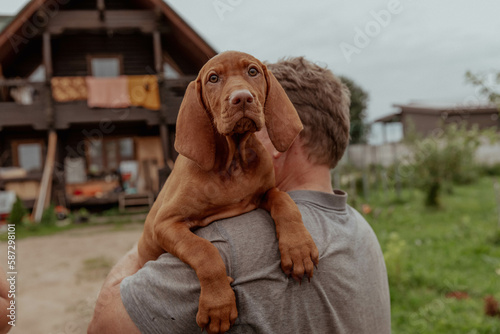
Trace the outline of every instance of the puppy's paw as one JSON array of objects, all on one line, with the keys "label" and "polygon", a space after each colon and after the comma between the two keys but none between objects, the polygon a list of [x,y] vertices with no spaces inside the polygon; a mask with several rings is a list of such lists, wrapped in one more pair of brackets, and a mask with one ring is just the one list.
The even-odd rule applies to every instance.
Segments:
[{"label": "puppy's paw", "polygon": [[281,255],[281,267],[285,274],[291,277],[298,282],[302,282],[303,277],[306,276],[309,280],[313,277],[314,267],[318,265],[319,261],[319,253],[315,243],[309,233],[305,228],[298,233],[285,232],[281,234],[279,241],[279,247]]},{"label": "puppy's paw", "polygon": [[[209,288],[202,288],[199,303],[199,307],[196,319],[198,325],[202,330],[205,329],[208,334],[224,333],[229,330],[236,320],[238,315],[235,296],[233,291],[228,284],[227,287],[221,289],[217,288],[213,289]],[[229,284],[233,281],[232,278],[228,277]]]}]

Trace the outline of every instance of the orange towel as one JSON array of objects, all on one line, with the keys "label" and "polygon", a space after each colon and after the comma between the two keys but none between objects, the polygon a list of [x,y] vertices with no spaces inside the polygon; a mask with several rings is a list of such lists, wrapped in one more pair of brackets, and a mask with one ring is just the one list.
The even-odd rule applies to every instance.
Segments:
[{"label": "orange towel", "polygon": [[128,76],[129,84],[129,93],[132,106],[140,106],[152,110],[160,110],[160,98],[158,82],[157,77],[153,75],[146,75],[142,76]]},{"label": "orange towel", "polygon": [[111,78],[89,77],[86,78],[88,93],[88,106],[92,108],[125,108],[130,107],[131,103],[128,88],[128,80],[126,76],[119,76],[121,77]]},{"label": "orange towel", "polygon": [[51,79],[52,90],[52,94],[55,101],[60,102],[68,102],[82,100],[87,100],[87,87],[86,82],[84,77],[55,77]]}]

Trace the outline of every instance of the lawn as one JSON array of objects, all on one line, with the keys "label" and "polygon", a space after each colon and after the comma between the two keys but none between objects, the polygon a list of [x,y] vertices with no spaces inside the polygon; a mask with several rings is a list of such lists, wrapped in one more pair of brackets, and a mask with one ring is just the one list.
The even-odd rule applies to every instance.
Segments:
[{"label": "lawn", "polygon": [[394,193],[371,192],[369,199],[352,198],[350,203],[361,211],[364,203],[365,212],[368,212],[366,204],[371,208],[371,212],[364,214],[378,236],[386,261],[390,284],[393,333],[500,333],[500,317],[485,316],[484,298],[490,294],[500,301],[500,230],[498,226],[498,213],[492,177],[485,177],[470,185],[454,187],[452,193],[445,194],[442,199],[442,207],[436,210],[424,207],[422,194],[415,190],[404,191],[398,200]]},{"label": "lawn", "polygon": [[[473,184],[454,187],[452,193],[445,194],[442,199],[442,208],[430,209],[423,205],[423,195],[417,190],[404,190],[399,199],[393,190],[382,191],[382,185],[378,191],[370,190],[370,197],[366,199],[350,194],[349,202],[366,216],[378,237],[386,260],[390,284],[393,333],[475,333],[500,333],[500,317],[486,317],[484,310],[484,298],[491,295],[500,301],[500,232],[496,199],[493,186],[494,177],[484,177]],[[119,215],[113,211],[99,216],[93,215],[88,223],[62,226],[18,226],[17,238],[51,234],[65,230],[103,224],[112,224],[118,228],[132,221],[143,221],[144,217],[132,215]],[[7,238],[4,233],[0,239]]]}]

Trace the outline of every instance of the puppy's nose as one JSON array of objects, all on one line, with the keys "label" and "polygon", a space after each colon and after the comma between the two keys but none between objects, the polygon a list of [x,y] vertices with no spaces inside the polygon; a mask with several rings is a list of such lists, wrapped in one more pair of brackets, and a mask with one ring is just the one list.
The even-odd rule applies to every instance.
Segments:
[{"label": "puppy's nose", "polygon": [[233,92],[230,96],[230,102],[232,105],[247,104],[253,103],[254,99],[253,95],[247,90],[240,90]]}]

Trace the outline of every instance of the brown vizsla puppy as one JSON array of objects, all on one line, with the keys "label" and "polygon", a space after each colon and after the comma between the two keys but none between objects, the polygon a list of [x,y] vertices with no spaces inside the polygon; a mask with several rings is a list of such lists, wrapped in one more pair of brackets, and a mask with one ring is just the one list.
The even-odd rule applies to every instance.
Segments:
[{"label": "brown vizsla puppy", "polygon": [[141,265],[150,260],[154,260],[165,251],[175,255],[194,269],[200,281],[201,291],[196,323],[210,333],[226,332],[237,318],[235,296],[230,285],[232,279],[227,276],[225,266],[216,247],[206,240],[195,235],[190,229],[205,226],[216,220],[236,216],[259,207],[267,209],[275,221],[283,271],[300,281],[305,273],[310,278],[313,274],[313,268],[318,262],[318,251],[309,233],[304,226],[298,209],[289,196],[275,187],[274,171],[270,155],[253,134],[265,126],[276,149],[282,152],[288,149],[303,128],[295,109],[276,79],[259,60],[247,54],[232,51],[220,54],[206,63],[195,80],[188,87],[178,115],[175,148],[180,153],[173,170],[147,217],[143,233],[139,243],[139,253]]}]

